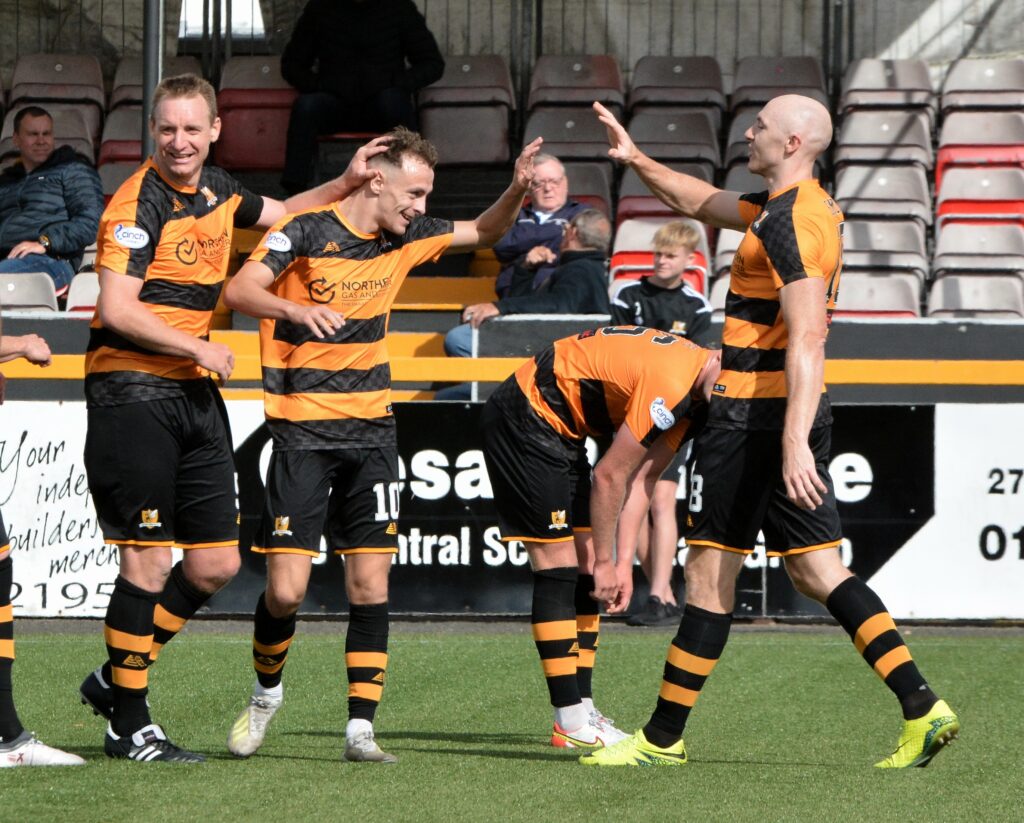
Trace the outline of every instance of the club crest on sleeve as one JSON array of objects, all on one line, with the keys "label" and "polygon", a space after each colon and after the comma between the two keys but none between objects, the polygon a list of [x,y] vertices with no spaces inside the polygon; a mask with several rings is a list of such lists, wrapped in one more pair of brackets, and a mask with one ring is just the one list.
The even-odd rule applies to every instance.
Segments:
[{"label": "club crest on sleeve", "polygon": [[279,252],[286,252],[291,250],[292,246],[291,240],[283,232],[273,232],[265,239],[265,245],[269,250]]},{"label": "club crest on sleeve", "polygon": [[118,224],[115,228],[113,234],[114,240],[120,245],[126,248],[133,249],[140,249],[149,244],[150,238],[147,232],[143,229],[134,225]]},{"label": "club crest on sleeve", "polygon": [[657,428],[664,431],[673,427],[676,422],[675,416],[670,409],[666,407],[664,398],[660,397],[656,397],[650,404],[650,413],[652,421]]}]

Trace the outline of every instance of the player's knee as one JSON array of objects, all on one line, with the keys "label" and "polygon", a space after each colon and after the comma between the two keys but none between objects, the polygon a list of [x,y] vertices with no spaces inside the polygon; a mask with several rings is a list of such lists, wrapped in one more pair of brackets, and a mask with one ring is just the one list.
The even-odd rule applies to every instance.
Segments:
[{"label": "player's knee", "polygon": [[828,587],[821,577],[813,571],[794,564],[787,564],[787,571],[794,587],[799,593],[809,598],[823,603],[828,593]]},{"label": "player's knee", "polygon": [[388,582],[386,576],[368,576],[355,577],[347,582],[347,595],[350,602],[356,604],[365,605],[383,602],[388,599]]},{"label": "player's knee", "polygon": [[240,569],[240,558],[237,551],[219,553],[217,557],[209,557],[197,568],[193,568],[188,576],[190,581],[197,589],[210,594],[217,592],[233,579]]},{"label": "player's knee", "polygon": [[265,600],[268,609],[273,616],[280,618],[297,612],[305,596],[305,591],[291,585],[269,585],[266,591]]}]

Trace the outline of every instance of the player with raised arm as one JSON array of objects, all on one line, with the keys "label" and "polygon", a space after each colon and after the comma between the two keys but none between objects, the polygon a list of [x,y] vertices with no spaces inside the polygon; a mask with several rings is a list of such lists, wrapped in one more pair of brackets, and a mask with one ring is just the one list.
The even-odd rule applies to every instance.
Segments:
[{"label": "player with raised arm", "polygon": [[[233,578],[239,568],[237,504],[233,452],[224,405],[215,384],[228,380],[235,361],[228,346],[208,340],[212,318],[229,266],[234,227],[271,226],[289,211],[335,201],[361,184],[360,165],[381,147],[365,146],[343,177],[283,202],[255,195],[218,167],[203,165],[220,130],[214,91],[208,82],[192,74],[166,78],[156,88],[149,124],[155,152],[116,192],[101,219],[96,263],[101,286],[87,350],[85,387],[88,421],[84,463],[105,542],[119,546],[120,569],[107,610],[104,631],[109,661],[87,677],[79,689],[82,699],[110,721],[103,746],[108,756],[138,761],[199,762],[204,758],[175,746],[151,719],[147,700],[149,668],[161,649],[211,596]],[[184,549],[184,559],[172,567],[172,546]]]},{"label": "player with raised arm", "polygon": [[256,679],[250,699],[229,732],[228,749],[238,757],[249,757],[263,744],[268,724],[283,701],[282,671],[295,630],[297,615],[324,535],[327,549],[343,556],[349,615],[344,656],[349,682],[345,761],[394,762],[397,758],[378,747],[372,723],[382,695],[388,659],[388,575],[398,544],[399,475],[395,425],[390,396],[390,368],[385,340],[390,309],[411,268],[447,253],[492,246],[509,229],[529,189],[540,138],[525,147],[517,160],[512,183],[492,206],[472,221],[450,221],[425,215],[437,160],[435,148],[416,133],[400,127],[385,136],[387,151],[370,161],[369,178],[346,200],[286,217],[272,228],[225,292],[226,303],[259,319],[266,416],[273,440],[262,521],[252,549],[267,557],[267,588],[256,603],[252,653]]},{"label": "player with raised arm", "polygon": [[832,481],[828,472],[832,416],[823,380],[826,330],[838,293],[842,259],[842,212],[813,176],[815,162],[831,142],[831,116],[820,103],[800,95],[783,95],[766,104],[745,136],[749,147],[749,170],[764,177],[768,190],[752,194],[728,192],[660,165],[640,152],[610,111],[595,102],[594,108],[607,129],[612,158],[634,169],[656,196],[678,212],[717,226],[746,231],[732,266],[723,337],[722,371],[712,395],[707,425],[695,443],[687,524],[686,603],[678,631],[670,647],[656,709],[647,725],[617,745],[581,759],[591,765],[679,765],[687,761],[682,735],[688,716],[726,645],[734,606],[736,576],[763,528],[768,555],[781,556],[796,590],[824,605],[851,637],[856,648],[900,702],[905,723],[895,752],[875,765],[884,768],[923,766],[959,732],[959,719],[926,683],[886,608],[874,591],[842,565],[838,549],[842,536]]}]

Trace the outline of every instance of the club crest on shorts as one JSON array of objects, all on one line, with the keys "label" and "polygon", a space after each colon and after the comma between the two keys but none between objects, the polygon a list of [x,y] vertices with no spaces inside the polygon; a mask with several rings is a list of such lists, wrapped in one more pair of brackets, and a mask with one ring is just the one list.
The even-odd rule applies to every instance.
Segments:
[{"label": "club crest on shorts", "polygon": [[293,536],[293,533],[290,529],[290,516],[275,516],[274,529],[272,533],[273,536]]},{"label": "club crest on shorts", "polygon": [[162,524],[159,518],[159,509],[143,509],[141,512],[139,527],[147,529],[161,528]]},{"label": "club crest on shorts", "polygon": [[664,398],[660,397],[656,397],[650,404],[650,413],[652,421],[657,428],[664,431],[669,429],[676,424],[676,420],[675,415],[666,407]]},{"label": "club crest on shorts", "polygon": [[551,512],[551,523],[548,528],[551,530],[559,530],[568,528],[566,521],[567,519],[566,510],[557,510]]}]

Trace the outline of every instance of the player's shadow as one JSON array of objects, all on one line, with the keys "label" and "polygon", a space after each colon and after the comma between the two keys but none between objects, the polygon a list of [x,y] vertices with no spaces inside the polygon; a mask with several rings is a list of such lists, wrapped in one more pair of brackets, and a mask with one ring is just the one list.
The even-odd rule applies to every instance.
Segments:
[{"label": "player's shadow", "polygon": [[[570,762],[565,753],[557,751],[510,751],[493,748],[471,748],[471,746],[487,747],[500,746],[539,746],[541,739],[536,735],[518,734],[405,731],[387,731],[381,740],[386,744],[393,742],[419,742],[436,744],[432,746],[399,746],[394,753],[409,752],[418,752],[435,755],[469,756],[519,760],[531,760],[549,762]],[[338,732],[319,730],[283,732],[284,735],[339,738]],[[464,747],[437,747],[436,743],[465,743]]]}]

